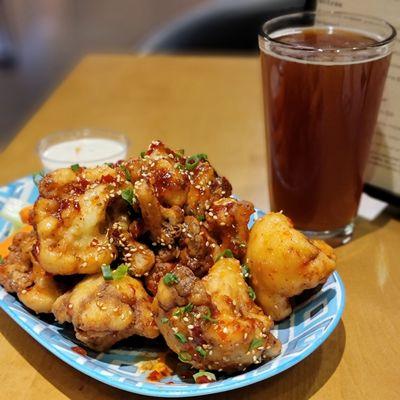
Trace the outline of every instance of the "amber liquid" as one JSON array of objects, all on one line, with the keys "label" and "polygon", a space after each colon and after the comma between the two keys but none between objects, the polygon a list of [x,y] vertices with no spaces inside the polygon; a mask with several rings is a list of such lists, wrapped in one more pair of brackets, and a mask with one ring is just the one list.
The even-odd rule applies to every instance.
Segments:
[{"label": "amber liquid", "polygon": [[[355,217],[363,186],[363,178],[372,136],[374,132],[386,76],[390,60],[390,55],[378,59],[341,63],[297,60],[279,55],[261,52],[269,169],[269,184],[271,206],[274,211],[281,210],[293,220],[298,229],[320,231],[339,229],[347,225]],[[348,31],[338,30],[331,32],[320,29],[307,28],[299,32],[280,37],[280,41],[318,48],[331,48],[354,47],[371,44],[375,39]]]}]

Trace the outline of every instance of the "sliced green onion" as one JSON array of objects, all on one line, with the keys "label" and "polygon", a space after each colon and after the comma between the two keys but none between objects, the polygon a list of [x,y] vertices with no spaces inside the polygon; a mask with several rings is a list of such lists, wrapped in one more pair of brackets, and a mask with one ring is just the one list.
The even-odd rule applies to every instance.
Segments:
[{"label": "sliced green onion", "polygon": [[214,322],[212,323],[216,322],[216,319],[213,319],[211,315],[211,311],[209,307],[207,307],[207,309],[206,313],[202,315],[202,319],[206,320],[207,321]]},{"label": "sliced green onion", "polygon": [[134,193],[132,188],[126,188],[128,189],[124,189],[121,194],[121,197],[131,205],[135,203],[136,201],[136,197]]},{"label": "sliced green onion", "polygon": [[113,278],[112,271],[110,265],[102,265],[101,267],[102,273],[104,280],[108,281],[113,280]]},{"label": "sliced green onion", "polygon": [[188,303],[187,305],[182,308],[182,310],[184,313],[188,313],[192,311],[194,306],[193,305],[192,303]]},{"label": "sliced green onion", "polygon": [[180,332],[176,332],[175,335],[175,336],[179,341],[180,342],[184,344],[185,343],[187,343],[187,340],[185,335]]},{"label": "sliced green onion", "polygon": [[120,264],[114,271],[112,270],[111,269],[110,265],[102,265],[101,268],[104,280],[108,281],[115,280],[119,280],[126,276],[129,270],[129,266],[125,264]]},{"label": "sliced green onion", "polygon": [[200,371],[192,375],[196,383],[205,383],[214,382],[216,381],[216,377],[213,373],[205,371]]},{"label": "sliced green onion", "polygon": [[202,357],[204,357],[202,358],[206,357],[207,353],[206,352],[201,346],[197,346],[196,349],[197,353]]},{"label": "sliced green onion", "polygon": [[249,287],[248,290],[249,297],[254,301],[256,299],[256,295],[252,287]]},{"label": "sliced green onion", "polygon": [[243,264],[241,267],[241,271],[244,278],[248,278],[250,275],[250,270],[247,264]]},{"label": "sliced green onion", "polygon": [[1,254],[0,256],[0,264],[1,266],[4,262],[3,256]]},{"label": "sliced green onion", "polygon": [[185,152],[185,150],[183,149],[179,149],[175,152],[181,157],[184,156]]},{"label": "sliced green onion", "polygon": [[71,170],[76,173],[77,172],[79,171],[80,167],[80,165],[78,164],[74,164],[70,166]]},{"label": "sliced green onion", "polygon": [[145,157],[146,153],[147,152],[143,151],[140,153],[140,157],[143,159]]},{"label": "sliced green onion", "polygon": [[173,313],[173,316],[179,317],[180,316],[184,313],[188,313],[192,311],[194,306],[193,305],[192,303],[188,303],[186,306],[177,308]]},{"label": "sliced green onion", "polygon": [[263,340],[259,338],[256,338],[252,340],[249,347],[249,351],[251,351],[260,347],[263,346]]},{"label": "sliced green onion", "polygon": [[203,222],[201,221],[205,221],[205,219],[206,219],[204,215],[199,215],[196,217],[198,221]]},{"label": "sliced green onion", "polygon": [[161,323],[164,324],[168,323],[169,321],[169,319],[165,317],[161,318]]},{"label": "sliced green onion", "polygon": [[112,279],[116,280],[120,280],[121,279],[127,275],[129,270],[129,266],[126,264],[121,264],[113,271],[112,272]]},{"label": "sliced green onion", "polygon": [[131,181],[132,178],[130,172],[124,165],[120,165],[120,167],[125,174],[126,180]]},{"label": "sliced green onion", "polygon": [[40,181],[41,181],[45,174],[44,175],[44,171],[40,171],[32,175],[32,178],[36,186],[39,186]]},{"label": "sliced green onion", "polygon": [[104,164],[110,167],[114,167],[114,164],[110,162],[107,162]]},{"label": "sliced green onion", "polygon": [[171,286],[179,282],[179,278],[174,274],[172,273],[168,273],[164,276],[163,281],[167,286]]},{"label": "sliced green onion", "polygon": [[179,317],[182,313],[182,308],[179,308],[173,312],[173,316]]},{"label": "sliced green onion", "polygon": [[217,257],[216,261],[220,260],[222,258],[234,258],[234,256],[231,250],[230,249],[226,249]]},{"label": "sliced green onion", "polygon": [[180,352],[178,355],[179,360],[182,362],[186,363],[192,360],[192,359],[191,355],[187,352]]},{"label": "sliced green onion", "polygon": [[194,155],[186,159],[185,166],[187,170],[192,170],[196,168],[200,161],[209,159],[208,158],[207,155],[203,153],[199,153],[199,154]]}]

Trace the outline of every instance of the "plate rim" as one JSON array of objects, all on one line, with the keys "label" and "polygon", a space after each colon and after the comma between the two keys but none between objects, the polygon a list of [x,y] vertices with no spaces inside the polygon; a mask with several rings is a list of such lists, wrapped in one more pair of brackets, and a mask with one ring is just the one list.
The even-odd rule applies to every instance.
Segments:
[{"label": "plate rim", "polygon": [[[84,365],[79,364],[66,357],[63,352],[52,346],[47,346],[43,338],[28,325],[23,322],[10,307],[4,307],[4,302],[0,302],[0,306],[6,314],[10,316],[14,321],[44,348],[51,353],[70,366],[82,373],[98,381],[121,390],[137,394],[149,396],[169,398],[178,396],[185,397],[190,397],[220,393],[245,387],[259,382],[281,373],[297,364],[306,358],[318,348],[332,333],[337,326],[342,316],[346,300],[345,288],[342,280],[338,272],[334,271],[332,275],[334,276],[338,285],[341,296],[337,311],[332,321],[325,332],[304,351],[297,356],[288,360],[274,369],[268,370],[250,378],[231,382],[229,384],[213,388],[212,383],[195,386],[188,392],[188,388],[174,388],[174,385],[161,388],[160,385],[148,382],[143,383],[142,386],[126,386],[125,382],[112,381],[108,381],[106,375],[104,377],[96,372],[84,367]],[[5,289],[1,288],[5,293]],[[17,299],[14,300],[19,303]]]}]

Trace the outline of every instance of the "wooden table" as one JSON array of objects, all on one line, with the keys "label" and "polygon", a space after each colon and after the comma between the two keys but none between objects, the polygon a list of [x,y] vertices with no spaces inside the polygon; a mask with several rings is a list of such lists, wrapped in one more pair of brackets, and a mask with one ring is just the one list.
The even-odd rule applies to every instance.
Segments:
[{"label": "wooden table", "polygon": [[[132,139],[131,154],[138,154],[155,137],[176,148],[186,148],[188,153],[205,152],[220,172],[227,176],[233,184],[235,193],[254,202],[259,207],[268,209],[260,77],[258,60],[250,58],[140,57],[120,55],[96,55],[85,58],[27,124],[0,157],[0,184],[40,169],[34,146],[41,137],[51,132],[84,127],[99,127],[124,132]],[[321,399],[325,400],[350,399],[400,399],[400,338],[400,222],[390,221],[391,215],[386,213],[374,223],[359,221],[357,235],[361,238],[338,250],[339,259],[338,268],[347,288],[347,305],[341,322],[327,341],[303,362],[278,376],[246,388],[211,397],[218,399]],[[74,370],[46,351],[1,311],[0,316],[0,399],[134,399],[139,397],[108,387]]]}]

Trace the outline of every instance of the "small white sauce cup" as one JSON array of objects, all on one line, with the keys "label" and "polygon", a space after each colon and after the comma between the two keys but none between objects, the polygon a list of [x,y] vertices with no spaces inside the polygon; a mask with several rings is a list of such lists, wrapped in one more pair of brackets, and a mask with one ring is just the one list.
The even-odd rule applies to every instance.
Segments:
[{"label": "small white sauce cup", "polygon": [[39,141],[37,148],[38,153],[46,173],[59,168],[69,167],[71,165],[76,164],[87,167],[92,167],[103,164],[107,162],[113,163],[119,160],[126,158],[129,145],[129,139],[123,134],[95,128],[85,128],[81,129],[51,134],[45,137]]}]

